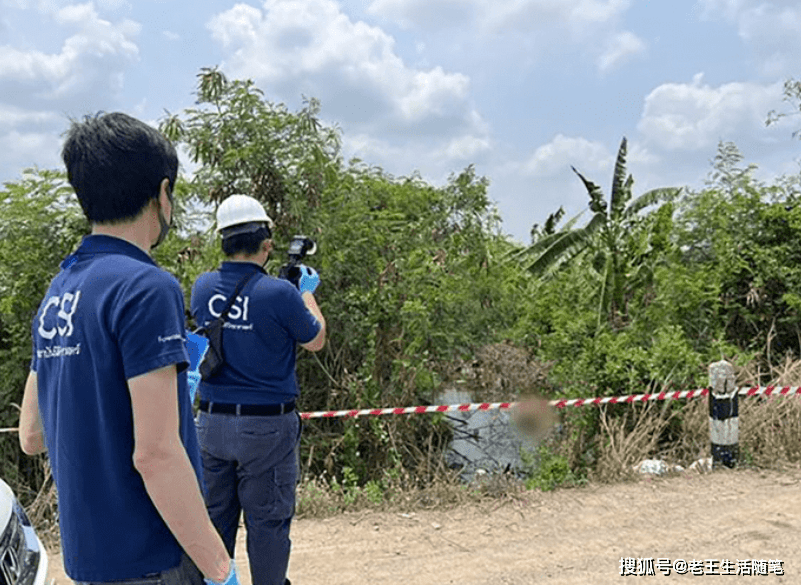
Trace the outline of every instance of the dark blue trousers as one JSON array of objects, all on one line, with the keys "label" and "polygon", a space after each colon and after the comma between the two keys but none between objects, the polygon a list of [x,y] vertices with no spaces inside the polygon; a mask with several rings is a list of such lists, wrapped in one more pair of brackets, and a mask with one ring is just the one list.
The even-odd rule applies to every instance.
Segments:
[{"label": "dark blue trousers", "polygon": [[244,512],[249,563],[253,585],[285,585],[291,544],[289,533],[295,506],[295,491],[298,475],[298,450],[301,428],[300,418],[296,412],[273,416],[242,416],[200,412],[197,421],[198,436],[202,452],[204,473],[204,497],[209,514],[229,553],[233,559],[240,514]]}]

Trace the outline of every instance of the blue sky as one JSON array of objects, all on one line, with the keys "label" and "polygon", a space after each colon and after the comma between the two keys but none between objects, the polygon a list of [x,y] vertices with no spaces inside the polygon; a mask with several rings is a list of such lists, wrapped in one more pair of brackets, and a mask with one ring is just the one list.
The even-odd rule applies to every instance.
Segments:
[{"label": "blue sky", "polygon": [[770,110],[791,111],[794,106],[781,100],[784,80],[801,77],[801,5],[796,1],[726,0],[674,0],[668,3],[627,0],[299,0],[204,1],[102,0],[75,4],[65,0],[0,0],[0,182],[16,180],[24,167],[60,168],[59,149],[69,118],[99,111],[124,111],[154,124],[168,111],[177,112],[193,104],[197,72],[203,67],[218,65],[229,78],[252,78],[270,100],[297,110],[304,94],[321,100],[323,121],[341,127],[345,158],[358,157],[399,177],[416,172],[438,186],[471,163],[490,180],[490,198],[497,203],[506,233],[526,243],[530,229],[562,205],[571,217],[586,208],[587,196],[571,165],[608,191],[614,160],[622,136],[629,140],[629,169],[635,180],[635,195],[658,186],[702,187],[720,141],[734,141],[748,162],[759,165],[758,177],[768,182],[780,174],[799,174],[801,143],[791,133],[801,127],[801,117],[791,117],[767,128],[764,122]]}]

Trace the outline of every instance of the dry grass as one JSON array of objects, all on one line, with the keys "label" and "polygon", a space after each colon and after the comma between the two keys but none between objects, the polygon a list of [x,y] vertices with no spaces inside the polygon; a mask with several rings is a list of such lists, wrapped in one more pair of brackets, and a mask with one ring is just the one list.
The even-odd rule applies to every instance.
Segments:
[{"label": "dry grass", "polygon": [[54,554],[60,550],[60,537],[58,521],[58,510],[56,489],[50,471],[50,467],[46,458],[41,459],[45,475],[45,479],[42,486],[36,495],[33,501],[26,509],[29,518],[44,546],[50,555]]},{"label": "dry grass", "polygon": [[[597,438],[598,456],[589,478],[598,481],[615,481],[634,476],[632,466],[645,459],[660,459],[669,464],[677,464],[687,468],[693,461],[710,456],[708,398],[695,398],[677,408],[668,402],[661,406],[632,404],[622,416],[610,417],[604,409],[600,414],[601,432]],[[740,467],[776,468],[801,462],[801,396],[739,397],[739,427]],[[799,386],[801,382],[801,360],[788,360],[772,372],[768,385],[781,386]],[[747,367],[736,371],[738,387],[757,385],[754,381],[764,377],[764,373],[755,371]],[[668,442],[663,441],[666,434],[674,436]]]},{"label": "dry grass", "polygon": [[[795,463],[801,461],[801,444],[798,439],[801,435],[801,396],[794,395],[786,397],[773,396],[741,399],[740,404],[740,438],[741,452],[747,462],[759,467],[771,467],[787,463]],[[771,372],[772,378],[768,385],[782,386],[801,386],[801,360],[792,360],[787,357],[782,365]],[[740,376],[754,379],[749,372],[743,371]]]},{"label": "dry grass", "polygon": [[801,397],[785,397],[749,398],[740,408],[740,442],[741,458],[746,463],[761,467],[772,467],[786,463],[795,463],[801,461],[801,444],[798,439],[801,435]]},{"label": "dry grass", "polygon": [[590,480],[605,482],[617,480],[631,475],[633,466],[656,450],[661,436],[670,422],[678,413],[667,403],[634,403],[627,407],[622,416],[610,417],[605,406],[601,407],[600,418],[601,433],[598,439],[599,448],[597,462],[589,476]]},{"label": "dry grass", "polygon": [[452,508],[468,503],[475,503],[489,500],[518,499],[525,490],[523,482],[511,474],[500,473],[481,475],[469,484],[463,482],[456,470],[439,475],[423,487],[413,485],[409,478],[394,477],[360,486],[354,484],[346,485],[325,477],[307,478],[298,485],[296,497],[296,517],[301,518],[326,518],[346,512],[373,511],[407,511]]},{"label": "dry grass", "polygon": [[513,397],[524,395],[539,395],[548,392],[551,388],[547,377],[553,364],[549,362],[541,362],[528,350],[509,343],[497,343],[483,346],[476,353],[474,359],[467,361],[456,361],[440,374],[445,382],[470,393],[474,400],[486,402],[506,401]]}]

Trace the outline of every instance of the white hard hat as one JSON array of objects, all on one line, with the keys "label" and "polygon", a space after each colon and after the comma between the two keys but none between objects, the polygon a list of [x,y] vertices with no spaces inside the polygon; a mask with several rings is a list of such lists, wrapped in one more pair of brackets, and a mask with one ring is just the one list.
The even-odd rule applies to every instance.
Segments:
[{"label": "white hard hat", "polygon": [[[217,232],[237,225],[254,223],[261,224],[267,224],[268,228],[272,229],[273,225],[273,221],[266,213],[261,203],[254,198],[246,195],[236,194],[228,197],[221,203],[217,211]],[[243,231],[252,231],[258,228],[258,225],[250,229]]]}]

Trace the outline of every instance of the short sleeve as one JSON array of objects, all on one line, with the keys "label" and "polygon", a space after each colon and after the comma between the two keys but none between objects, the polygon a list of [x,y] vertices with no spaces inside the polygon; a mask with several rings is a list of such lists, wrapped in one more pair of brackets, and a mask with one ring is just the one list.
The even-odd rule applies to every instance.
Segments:
[{"label": "short sleeve", "polygon": [[297,342],[302,344],[307,343],[315,338],[321,329],[321,324],[306,306],[300,293],[292,285],[284,288],[286,292],[283,296],[284,311],[282,311],[283,321],[283,325],[289,333]]},{"label": "short sleeve", "polygon": [[189,358],[185,342],[184,303],[183,296],[178,282],[166,272],[158,269],[150,269],[134,279],[114,312],[112,328],[116,336],[126,380],[175,363],[179,373],[188,367]]},{"label": "short sleeve", "polygon": [[204,318],[205,311],[201,305],[201,300],[209,287],[208,284],[208,273],[204,273],[198,277],[193,286],[190,298],[190,313],[197,327],[201,327],[205,325]]}]

